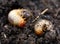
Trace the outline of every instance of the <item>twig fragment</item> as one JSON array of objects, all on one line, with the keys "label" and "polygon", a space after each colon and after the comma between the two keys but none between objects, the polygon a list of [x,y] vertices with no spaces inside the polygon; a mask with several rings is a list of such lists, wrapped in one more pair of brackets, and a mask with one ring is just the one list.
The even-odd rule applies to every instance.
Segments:
[{"label": "twig fragment", "polygon": [[[49,10],[47,9],[49,8],[45,9],[45,10],[41,12],[41,16],[42,15]],[[39,18],[40,14],[32,21],[33,22],[34,22]]]}]

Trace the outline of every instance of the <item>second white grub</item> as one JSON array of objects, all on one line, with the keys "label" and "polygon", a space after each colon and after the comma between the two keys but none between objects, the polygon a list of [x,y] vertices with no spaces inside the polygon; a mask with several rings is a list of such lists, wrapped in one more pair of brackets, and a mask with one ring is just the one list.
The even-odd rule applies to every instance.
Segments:
[{"label": "second white grub", "polygon": [[49,31],[53,30],[53,26],[54,27],[52,23],[53,22],[48,21],[50,20],[40,19],[42,20],[38,20],[35,24],[34,29],[37,34],[42,34],[43,32],[43,30],[51,30]]}]

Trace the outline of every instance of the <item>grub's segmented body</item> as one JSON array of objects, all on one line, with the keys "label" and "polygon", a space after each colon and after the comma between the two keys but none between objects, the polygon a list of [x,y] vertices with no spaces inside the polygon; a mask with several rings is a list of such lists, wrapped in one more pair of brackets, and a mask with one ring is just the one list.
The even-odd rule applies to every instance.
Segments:
[{"label": "grub's segmented body", "polygon": [[[30,11],[29,11],[25,9],[15,9],[11,11],[10,11],[8,15],[8,19],[11,24],[16,25],[20,27],[23,27],[26,23],[26,19],[25,21],[26,17],[30,17],[31,16]],[[24,13],[24,11],[25,11],[25,12]]]},{"label": "grub's segmented body", "polygon": [[39,20],[38,20],[35,25],[34,28],[36,34],[39,35],[43,34],[45,30],[52,30],[53,29],[53,25],[50,21],[43,19]]}]

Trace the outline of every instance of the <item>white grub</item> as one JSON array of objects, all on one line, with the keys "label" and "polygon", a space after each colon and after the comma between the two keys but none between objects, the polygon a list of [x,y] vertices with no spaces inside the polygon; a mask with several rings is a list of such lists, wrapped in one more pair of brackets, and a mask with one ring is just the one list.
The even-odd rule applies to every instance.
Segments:
[{"label": "white grub", "polygon": [[36,33],[36,34],[40,35],[38,34],[43,34],[44,32],[42,31],[48,30],[52,31],[54,26],[53,26],[52,22],[49,21],[44,19],[40,19],[42,20],[38,20],[35,25],[34,28],[34,29]]},{"label": "white grub", "polygon": [[8,19],[11,24],[16,25],[20,27],[23,27],[25,25],[26,21],[25,19],[28,17],[30,17],[32,15],[30,11],[26,9],[13,9],[15,10],[11,10],[8,15]]}]

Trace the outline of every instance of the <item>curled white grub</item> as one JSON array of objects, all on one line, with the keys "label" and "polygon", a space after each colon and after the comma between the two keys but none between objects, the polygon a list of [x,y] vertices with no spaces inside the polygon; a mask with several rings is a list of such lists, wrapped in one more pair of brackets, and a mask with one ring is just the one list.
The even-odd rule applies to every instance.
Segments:
[{"label": "curled white grub", "polygon": [[52,22],[49,21],[44,19],[40,19],[42,20],[38,20],[35,25],[34,28],[36,34],[39,35],[43,34],[45,30],[52,30],[53,29],[53,25]]}]

